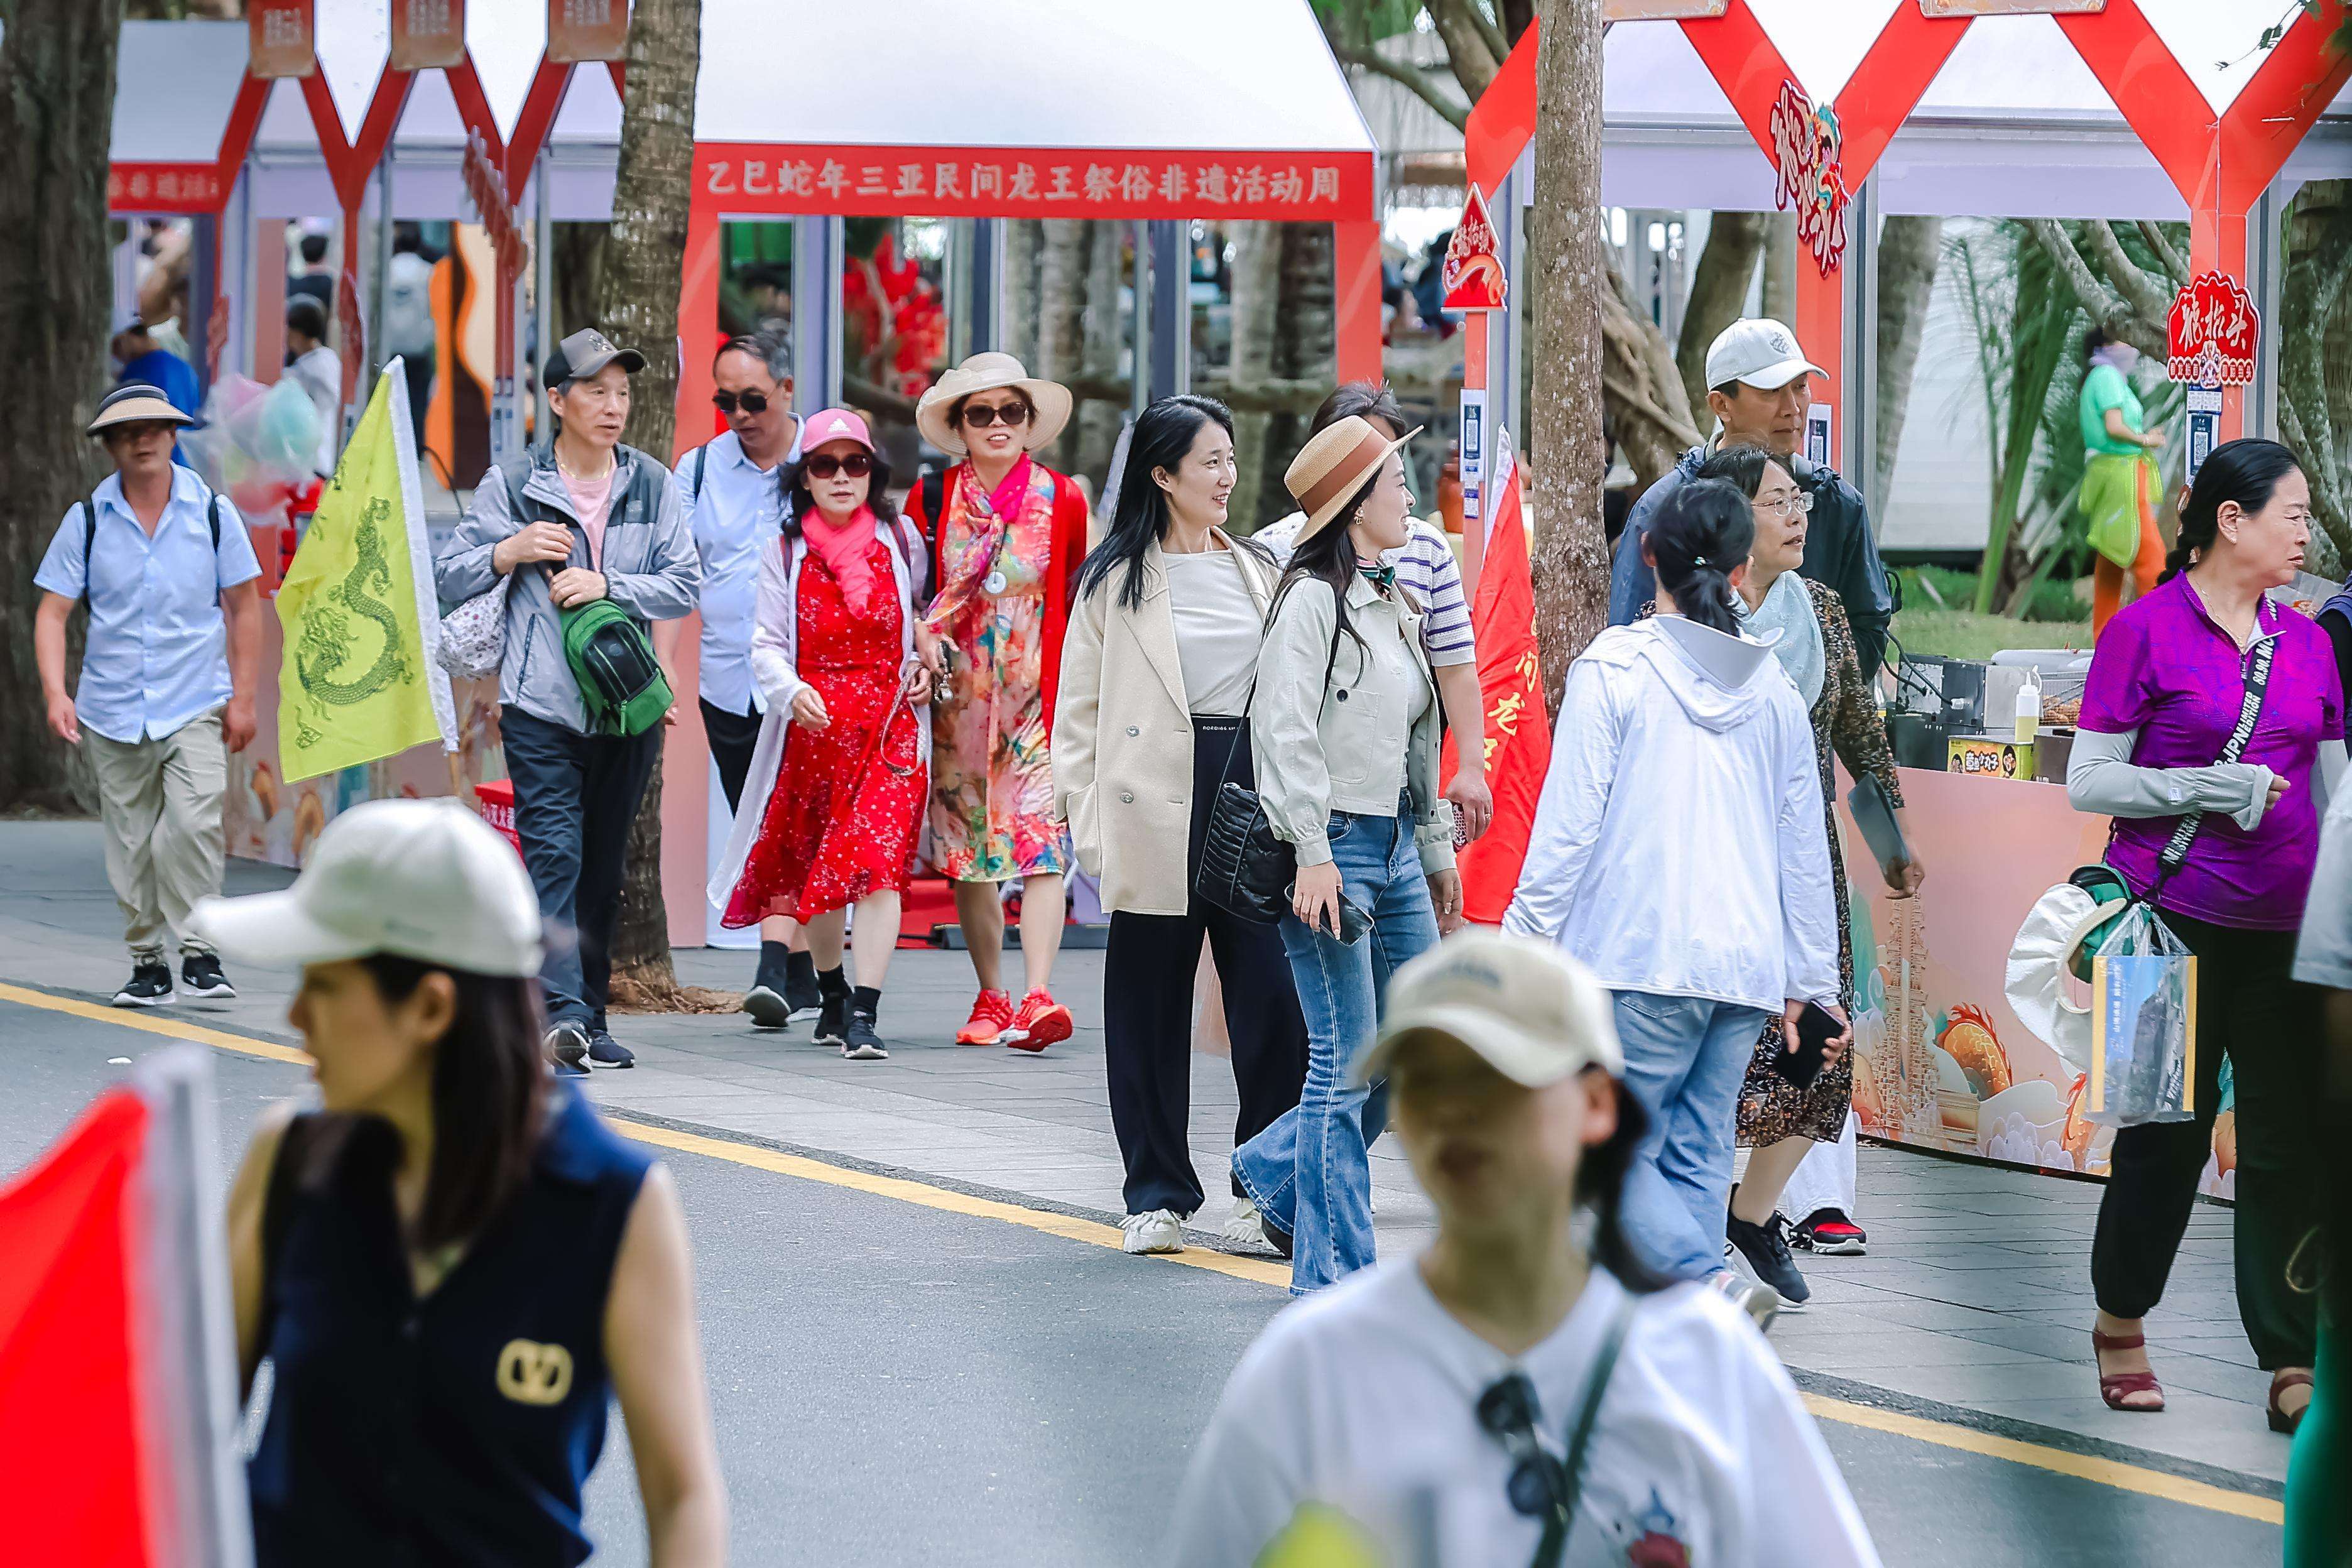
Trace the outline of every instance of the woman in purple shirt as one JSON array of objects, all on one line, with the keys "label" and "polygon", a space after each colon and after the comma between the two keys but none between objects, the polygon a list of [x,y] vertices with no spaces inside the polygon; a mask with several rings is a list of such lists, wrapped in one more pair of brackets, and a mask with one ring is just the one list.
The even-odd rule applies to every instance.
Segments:
[{"label": "woman in purple shirt", "polygon": [[[2158,1302],[2208,1156],[2223,1055],[2231,1061],[2239,1135],[2234,1268],[2242,1319],[2261,1366],[2273,1374],[2269,1416],[2274,1430],[2292,1431],[2308,1400],[2315,1329],[2312,1300],[2288,1286],[2288,1260],[2313,1224],[2321,1066],[2318,993],[2289,973],[2315,862],[2325,792],[2343,765],[2343,696],[2328,638],[2312,620],[2264,596],[2301,569],[2311,526],[2309,483],[2286,447],[2251,438],[2217,447],[2198,475],[2159,587],[2116,615],[2096,644],[2068,775],[2071,803],[2116,819],[2106,859],[2199,957],[2196,1120],[2125,1128],[2116,1134],[2091,1263],[2098,1310],[2094,1337],[2104,1399],[2118,1411],[2160,1411],[2165,1396],[2147,1363],[2140,1318]],[[2270,644],[2269,683],[2255,727],[2238,762],[2218,763],[2241,715],[2248,676],[2263,644]],[[2185,862],[2165,878],[2158,861],[2183,815],[2203,813]]]}]

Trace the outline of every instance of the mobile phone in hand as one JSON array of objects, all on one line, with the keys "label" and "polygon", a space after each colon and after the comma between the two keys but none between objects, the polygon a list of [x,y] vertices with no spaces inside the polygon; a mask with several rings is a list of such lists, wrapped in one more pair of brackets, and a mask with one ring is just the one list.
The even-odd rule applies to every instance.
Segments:
[{"label": "mobile phone in hand", "polygon": [[1829,1047],[1845,1029],[1836,1016],[1816,1003],[1807,1002],[1796,1022],[1797,1047],[1793,1053],[1784,1047],[1770,1058],[1773,1069],[1801,1090],[1809,1088],[1825,1066]]}]

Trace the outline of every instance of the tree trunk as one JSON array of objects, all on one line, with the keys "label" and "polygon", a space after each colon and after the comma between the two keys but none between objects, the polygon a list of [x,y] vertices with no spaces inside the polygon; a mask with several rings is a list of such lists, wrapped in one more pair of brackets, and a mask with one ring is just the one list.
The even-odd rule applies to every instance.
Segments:
[{"label": "tree trunk", "polygon": [[1769,231],[1765,247],[1761,304],[1763,316],[1788,324],[1794,323],[1798,248],[1794,214],[1777,213],[1768,216]]},{"label": "tree trunk", "polygon": [[1944,219],[1938,216],[1890,216],[1883,228],[1879,252],[1879,300],[1876,406],[1878,425],[1874,472],[1882,528],[1918,355],[1939,263]]},{"label": "tree trunk", "polygon": [[48,731],[30,634],[40,593],[33,576],[65,513],[99,475],[100,452],[83,432],[102,386],[111,306],[106,191],[121,0],[0,0],[6,37],[0,47],[0,364],[6,364],[15,396],[7,424],[8,479],[0,488],[0,612],[10,628],[0,660],[7,677],[0,705],[0,808],[74,812],[75,755]]},{"label": "tree trunk", "polygon": [[1601,318],[1601,381],[1605,454],[1612,447],[1622,450],[1643,490],[1664,475],[1702,436],[1671,348],[1661,331],[1641,308],[1604,246],[1601,253],[1601,286],[1595,293]]},{"label": "tree trunk", "polygon": [[[1132,226],[1118,221],[1093,221],[1090,228],[1083,315],[1083,365],[1088,378],[1112,378],[1118,374],[1124,332],[1120,300],[1125,242]],[[1105,476],[1126,412],[1126,402],[1092,401],[1082,405],[1075,421],[1075,448],[1067,472],[1087,477],[1090,483],[1098,483]],[[1138,290],[1138,310],[1149,308]]]},{"label": "tree trunk", "polygon": [[1602,517],[1602,487],[1607,460],[1603,438],[1602,382],[1607,364],[1602,329],[1602,296],[1615,296],[1603,267],[1601,208],[1602,0],[1541,0],[1538,97],[1544,107],[1535,143],[1536,199],[1531,216],[1530,317],[1545,376],[1538,382],[1532,414],[1532,502],[1539,526],[1533,563],[1537,628],[1549,710],[1556,715],[1569,664],[1605,623],[1610,568]]},{"label": "tree trunk", "polygon": [[2332,333],[2352,263],[2352,205],[2346,181],[2308,184],[2297,196],[2287,229],[2287,259],[2282,287],[2280,344],[2281,434],[2304,464],[2311,486],[2314,512],[2339,563],[2352,562],[2352,502],[2340,459],[2346,421],[2332,385],[2327,361]]},{"label": "tree trunk", "polygon": [[[675,435],[678,307],[688,222],[701,0],[636,0],[629,31],[624,117],[611,225],[598,297],[597,324],[614,342],[644,351],[647,365],[634,380],[625,442],[662,461],[671,458]],[[615,976],[635,984],[656,1007],[675,1002],[677,991],[661,881],[661,773],[658,757],[632,832],[613,952]]]},{"label": "tree trunk", "polygon": [[[610,233],[609,226],[602,223],[560,223],[552,225],[551,266],[552,278],[551,330],[555,341],[598,321],[604,269],[604,255]],[[542,345],[542,354],[551,345]]]},{"label": "tree trunk", "polygon": [[[1230,381],[1244,386],[1270,379],[1273,370],[1282,268],[1282,239],[1278,225],[1253,220],[1237,225],[1234,232]],[[1274,416],[1261,411],[1235,415],[1236,481],[1228,504],[1229,525],[1238,531],[1253,531],[1288,510],[1270,445]]]},{"label": "tree trunk", "polygon": [[[1044,220],[1044,247],[1040,264],[1038,288],[1040,301],[1036,361],[1028,367],[1039,377],[1066,384],[1084,371],[1084,310],[1091,235],[1087,220]],[[1074,424],[1045,456],[1049,465],[1066,473],[1072,471],[1078,438]]]},{"label": "tree trunk", "polygon": [[1744,313],[1748,294],[1771,229],[1771,214],[1722,211],[1713,215],[1706,244],[1696,265],[1675,356],[1690,409],[1706,408],[1705,360],[1713,340]]},{"label": "tree trunk", "polygon": [[1007,219],[1003,251],[1005,273],[1003,312],[1000,333],[1001,346],[1034,372],[1037,363],[1039,300],[1038,269],[1043,244],[1042,221],[1034,219]]}]

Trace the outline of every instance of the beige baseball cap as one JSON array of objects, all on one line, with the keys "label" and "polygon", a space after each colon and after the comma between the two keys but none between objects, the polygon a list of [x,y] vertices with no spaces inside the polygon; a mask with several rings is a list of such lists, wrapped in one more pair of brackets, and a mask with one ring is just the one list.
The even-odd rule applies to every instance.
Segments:
[{"label": "beige baseball cap", "polygon": [[1529,1089],[1543,1088],[1596,1066],[1621,1079],[1624,1068],[1610,994],[1590,970],[1549,941],[1474,928],[1446,940],[1398,970],[1390,981],[1385,1018],[1377,1037],[1359,1054],[1351,1071],[1355,1082],[1367,1084],[1385,1076],[1398,1049],[1418,1037],[1433,1034],[1454,1039],[1477,1053],[1504,1076]]},{"label": "beige baseball cap", "polygon": [[204,898],[192,911],[192,922],[202,936],[236,962],[285,968],[386,953],[481,974],[525,978],[538,973],[542,954],[541,913],[532,883],[515,850],[478,816],[453,800],[393,799],[360,804],[336,816],[321,832],[300,875],[287,889],[241,898]]}]

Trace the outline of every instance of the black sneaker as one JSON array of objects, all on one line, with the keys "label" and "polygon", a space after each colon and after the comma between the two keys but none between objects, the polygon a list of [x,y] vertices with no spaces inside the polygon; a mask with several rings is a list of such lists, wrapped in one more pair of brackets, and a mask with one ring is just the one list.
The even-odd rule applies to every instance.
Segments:
[{"label": "black sneaker", "polygon": [[1780,1295],[1787,1310],[1801,1309],[1810,1298],[1810,1288],[1793,1262],[1787,1237],[1787,1220],[1777,1212],[1766,1225],[1753,1225],[1728,1215],[1727,1218],[1727,1237],[1754,1278]]},{"label": "black sneaker", "polygon": [[785,980],[782,995],[790,1021],[802,1021],[820,1016],[824,996],[812,972],[806,975],[790,975]]},{"label": "black sneaker", "polygon": [[874,1060],[887,1059],[888,1053],[876,1028],[876,1016],[862,1008],[853,1008],[849,1014],[843,1039],[842,1053],[845,1059]]},{"label": "black sneaker", "polygon": [[551,1026],[543,1037],[543,1044],[548,1055],[556,1066],[558,1076],[585,1076],[585,1064],[591,1043],[589,1033],[582,1024],[570,1020],[561,1020]]},{"label": "black sneaker", "polygon": [[175,998],[170,967],[160,956],[135,958],[131,980],[116,993],[112,1000],[114,1005],[121,1007],[151,1007],[172,1004]]},{"label": "black sneaker", "polygon": [[790,1005],[783,994],[761,978],[744,996],[741,1009],[751,1016],[756,1026],[761,1029],[777,1030],[784,1028],[793,1015]]},{"label": "black sneaker", "polygon": [[215,999],[234,999],[238,994],[226,976],[216,955],[206,953],[188,954],[184,960],[180,984],[194,996]]},{"label": "black sneaker", "polygon": [[634,1053],[615,1041],[610,1034],[602,1028],[591,1032],[587,1060],[595,1068],[612,1069],[633,1068],[636,1064]]},{"label": "black sneaker", "polygon": [[818,1012],[814,1033],[815,1043],[821,1046],[834,1046],[846,1049],[851,998],[845,994],[824,998]]}]

